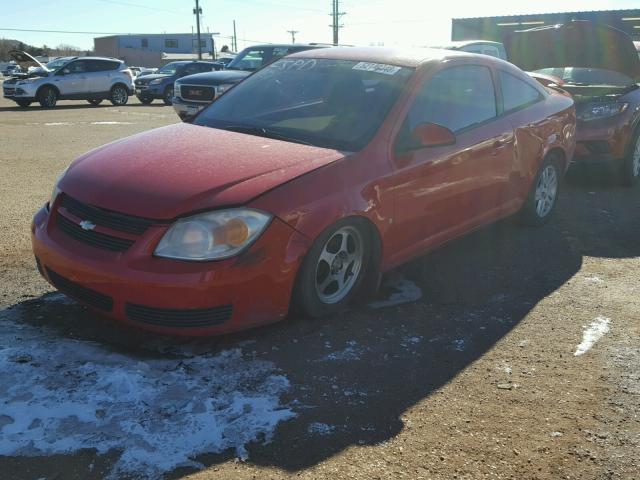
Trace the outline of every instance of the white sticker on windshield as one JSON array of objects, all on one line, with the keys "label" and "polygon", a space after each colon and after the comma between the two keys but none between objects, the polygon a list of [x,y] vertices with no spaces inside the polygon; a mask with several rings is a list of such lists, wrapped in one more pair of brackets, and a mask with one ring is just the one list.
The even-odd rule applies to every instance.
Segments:
[{"label": "white sticker on windshield", "polygon": [[354,65],[352,69],[356,70],[360,70],[373,72],[388,75],[393,75],[399,71],[402,67],[390,65],[374,63],[364,62],[360,62]]}]

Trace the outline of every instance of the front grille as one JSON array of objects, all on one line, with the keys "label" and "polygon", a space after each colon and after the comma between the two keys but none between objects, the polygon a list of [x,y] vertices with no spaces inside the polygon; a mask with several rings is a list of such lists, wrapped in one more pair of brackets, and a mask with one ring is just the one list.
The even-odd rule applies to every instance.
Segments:
[{"label": "front grille", "polygon": [[15,88],[9,88],[5,87],[4,90],[4,94],[7,95],[11,95],[15,94]]},{"label": "front grille", "polygon": [[56,218],[56,223],[59,229],[74,239],[89,245],[108,250],[118,252],[124,252],[135,242],[132,240],[115,237],[90,230],[86,230],[59,214]]},{"label": "front grille", "polygon": [[97,309],[104,311],[111,311],[113,307],[113,299],[109,296],[100,293],[71,281],[60,275],[48,268],[46,268],[48,277],[55,287],[62,292],[72,297]]},{"label": "front grille", "polygon": [[215,87],[203,86],[181,85],[180,90],[181,97],[185,100],[200,102],[210,102],[214,100],[215,96]]},{"label": "front grille", "polygon": [[134,321],[147,324],[165,327],[187,328],[208,327],[220,325],[224,323],[230,319],[232,314],[232,305],[227,305],[218,307],[203,309],[171,309],[157,308],[140,305],[130,304],[126,304],[126,313],[128,318]]},{"label": "front grille", "polygon": [[63,207],[70,213],[82,220],[88,220],[95,224],[115,230],[140,235],[144,233],[154,222],[148,219],[109,211],[104,209],[83,203],[67,195],[63,195],[60,206]]}]

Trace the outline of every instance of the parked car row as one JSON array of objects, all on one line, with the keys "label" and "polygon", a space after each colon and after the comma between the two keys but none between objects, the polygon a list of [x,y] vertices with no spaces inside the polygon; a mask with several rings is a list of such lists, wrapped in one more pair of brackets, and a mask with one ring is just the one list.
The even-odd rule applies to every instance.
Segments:
[{"label": "parked car row", "polygon": [[[564,26],[516,33],[505,45],[511,63],[491,56],[441,49],[397,50],[377,48],[339,48],[307,49],[266,64],[225,92],[187,122],[139,134],[92,151],[75,160],[57,181],[50,200],[35,216],[32,227],[33,248],[40,272],[52,285],[100,313],[133,326],[178,335],[208,335],[239,330],[283,319],[292,307],[314,318],[330,315],[345,307],[358,292],[376,290],[382,273],[484,225],[513,215],[526,225],[543,226],[556,210],[562,177],[581,148],[615,162],[627,184],[637,184],[640,173],[638,86],[640,63],[629,38],[596,26],[573,22]],[[184,76],[179,87],[181,95],[191,87]],[[593,35],[588,52],[581,52],[582,43]],[[608,48],[598,48],[597,39],[605,38]],[[537,72],[528,75],[513,63]]]}]

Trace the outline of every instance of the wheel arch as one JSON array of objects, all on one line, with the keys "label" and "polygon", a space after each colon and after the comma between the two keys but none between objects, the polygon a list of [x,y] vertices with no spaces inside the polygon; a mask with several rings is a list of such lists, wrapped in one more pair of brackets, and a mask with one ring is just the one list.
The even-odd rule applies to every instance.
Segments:
[{"label": "wheel arch", "polygon": [[119,80],[115,82],[114,82],[110,88],[110,91],[113,91],[114,88],[118,86],[120,86],[124,87],[129,93],[130,89],[125,83],[120,80]]},{"label": "wheel arch", "polygon": [[42,85],[36,90],[36,94],[35,96],[37,99],[43,89],[47,87],[52,88],[56,93],[59,97],[61,95],[60,91],[58,87],[50,83],[46,83]]}]

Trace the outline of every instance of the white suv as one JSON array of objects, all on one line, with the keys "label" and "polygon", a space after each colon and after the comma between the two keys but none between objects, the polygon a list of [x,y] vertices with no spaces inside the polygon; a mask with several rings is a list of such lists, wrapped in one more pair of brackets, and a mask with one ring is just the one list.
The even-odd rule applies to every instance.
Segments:
[{"label": "white suv", "polygon": [[53,108],[58,100],[86,100],[93,105],[97,105],[107,98],[114,105],[123,105],[127,103],[129,95],[134,93],[133,76],[122,60],[99,57],[70,57],[54,61],[45,66],[25,52],[11,51],[10,55],[20,66],[24,73],[14,75],[3,82],[3,93],[5,98],[15,101],[20,107],[28,107],[32,102],[38,101],[43,108]]}]

